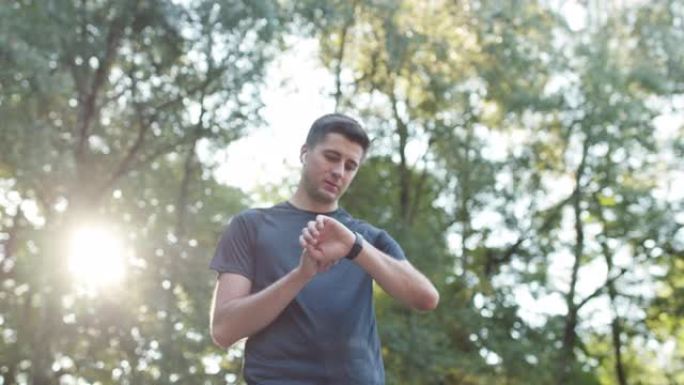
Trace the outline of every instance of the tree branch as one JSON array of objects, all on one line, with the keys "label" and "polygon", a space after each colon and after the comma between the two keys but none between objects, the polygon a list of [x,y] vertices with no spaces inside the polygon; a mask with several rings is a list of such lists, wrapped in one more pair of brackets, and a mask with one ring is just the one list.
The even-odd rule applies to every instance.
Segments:
[{"label": "tree branch", "polygon": [[94,75],[92,83],[86,93],[80,92],[79,99],[80,108],[77,126],[78,141],[75,152],[76,162],[80,163],[83,159],[85,149],[85,145],[89,136],[89,131],[94,117],[96,113],[97,97],[105,81],[117,52],[123,34],[125,17],[121,16],[112,21],[106,38],[105,47],[105,52]]},{"label": "tree branch", "polygon": [[598,288],[593,292],[576,305],[575,308],[577,310],[581,309],[587,303],[598,296],[603,293],[607,286],[614,283],[618,279],[624,275],[628,270],[623,268],[618,274],[610,278],[606,279],[603,285]]}]

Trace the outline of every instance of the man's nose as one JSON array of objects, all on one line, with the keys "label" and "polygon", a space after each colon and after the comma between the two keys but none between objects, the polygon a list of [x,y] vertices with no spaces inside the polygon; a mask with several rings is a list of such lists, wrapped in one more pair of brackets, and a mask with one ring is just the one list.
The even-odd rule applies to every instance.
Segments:
[{"label": "man's nose", "polygon": [[332,166],[331,170],[331,174],[336,178],[341,178],[343,174],[344,169],[344,165],[341,163],[336,163]]}]

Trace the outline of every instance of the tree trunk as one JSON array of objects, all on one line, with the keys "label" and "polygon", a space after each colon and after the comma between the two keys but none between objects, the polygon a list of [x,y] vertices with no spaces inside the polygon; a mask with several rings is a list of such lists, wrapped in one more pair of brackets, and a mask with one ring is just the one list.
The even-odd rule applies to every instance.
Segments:
[{"label": "tree trunk", "polygon": [[341,75],[346,46],[347,35],[349,30],[354,23],[355,19],[356,1],[351,4],[352,9],[351,14],[346,19],[341,31],[341,37],[336,57],[335,80],[335,112],[339,111],[342,97],[342,92]]},{"label": "tree trunk", "polygon": [[[619,316],[615,302],[618,294],[614,279],[610,279],[611,276],[615,276],[614,270],[613,255],[605,239],[600,242],[605,261],[607,268],[607,274],[609,278],[607,282],[608,292],[612,309],[614,315],[611,324],[611,333],[615,362],[614,366],[615,372],[619,385],[628,385],[626,372],[623,361],[622,348],[622,342],[621,338],[623,334],[622,325],[622,321]],[[595,199],[599,218],[603,226],[605,232],[608,226],[604,218],[602,207],[599,199]],[[607,237],[610,235],[604,233]]]},{"label": "tree trunk", "polygon": [[[615,356],[615,370],[619,385],[627,385],[627,379],[623,362],[622,355],[622,344],[621,340],[622,330],[622,324],[620,318],[616,314],[611,324],[611,328],[614,352]],[[611,295],[611,303],[614,301]]]},{"label": "tree trunk", "polygon": [[397,104],[396,95],[391,94],[394,119],[396,126],[396,132],[399,138],[399,143],[398,152],[400,157],[399,170],[399,210],[401,221],[405,224],[410,222],[408,215],[410,211],[410,196],[411,176],[406,154],[406,149],[409,137],[408,126],[401,118],[398,111]]},{"label": "tree trunk", "polygon": [[577,341],[576,329],[578,320],[578,312],[580,308],[576,303],[576,292],[578,280],[579,269],[581,265],[584,251],[584,229],[581,216],[582,189],[581,182],[585,169],[587,155],[590,145],[590,140],[588,136],[584,141],[581,160],[575,174],[575,185],[572,198],[572,203],[575,226],[575,236],[576,242],[573,249],[574,259],[571,276],[570,284],[570,288],[566,297],[566,303],[568,310],[565,323],[559,362],[559,374],[557,382],[558,385],[568,385],[570,380],[572,368],[575,361],[575,356],[574,351]]}]

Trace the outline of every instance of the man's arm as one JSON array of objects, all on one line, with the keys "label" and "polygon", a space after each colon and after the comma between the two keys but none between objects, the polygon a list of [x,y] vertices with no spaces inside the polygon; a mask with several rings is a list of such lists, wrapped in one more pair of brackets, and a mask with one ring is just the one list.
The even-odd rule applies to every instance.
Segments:
[{"label": "man's arm", "polygon": [[371,275],[374,279],[388,294],[414,309],[424,311],[434,310],[437,306],[439,301],[439,293],[431,282],[420,272],[411,265],[409,261],[395,259],[382,252],[366,241],[364,241],[362,250],[354,260]]},{"label": "man's arm", "polygon": [[319,263],[304,253],[302,253],[299,266],[266,288],[254,294],[250,294],[252,284],[250,280],[242,275],[230,273],[222,273],[217,280],[212,303],[211,315],[211,335],[214,342],[221,347],[226,348],[243,338],[252,335],[270,324],[281,313],[300,291],[316,274],[329,268],[329,264]]},{"label": "man's arm", "polygon": [[[376,248],[368,242],[364,240],[362,250],[354,260],[371,275],[376,282],[390,295],[414,309],[426,311],[435,309],[439,301],[439,293],[430,281],[407,261],[394,259]],[[351,248],[355,239],[354,233],[336,220],[326,216],[319,215],[315,221],[311,221],[302,231],[300,238],[300,243],[313,258],[324,263],[334,263],[345,256]]]}]

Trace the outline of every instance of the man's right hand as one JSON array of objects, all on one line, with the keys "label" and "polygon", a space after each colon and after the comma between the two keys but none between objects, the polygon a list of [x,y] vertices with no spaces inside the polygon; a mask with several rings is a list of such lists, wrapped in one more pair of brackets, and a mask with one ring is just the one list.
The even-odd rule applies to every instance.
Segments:
[{"label": "man's right hand", "polygon": [[300,254],[299,265],[287,274],[264,289],[251,294],[252,283],[250,279],[236,273],[222,273],[217,281],[212,308],[212,339],[220,346],[226,348],[242,338],[251,336],[271,323],[286,307],[315,275],[328,269],[333,263],[318,262],[305,251]]},{"label": "man's right hand", "polygon": [[316,274],[327,271],[335,262],[322,262],[315,259],[304,249],[301,254],[298,269],[305,277],[309,278],[313,278]]}]

